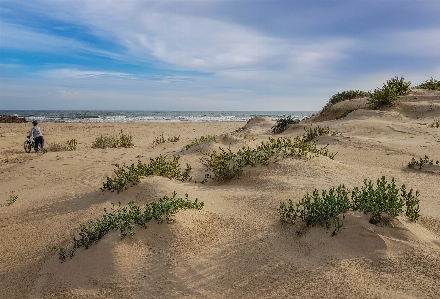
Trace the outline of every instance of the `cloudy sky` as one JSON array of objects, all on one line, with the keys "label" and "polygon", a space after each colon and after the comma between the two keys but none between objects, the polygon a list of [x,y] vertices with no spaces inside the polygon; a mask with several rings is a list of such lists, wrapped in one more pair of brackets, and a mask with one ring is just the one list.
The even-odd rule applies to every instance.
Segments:
[{"label": "cloudy sky", "polygon": [[273,110],[296,111],[319,110],[333,94],[349,89],[372,90],[394,76],[403,76],[415,84],[433,77],[440,80],[440,0],[415,1],[407,0],[203,0],[158,1],[138,0],[117,1],[107,0],[0,0],[0,110],[37,109],[116,110]]}]

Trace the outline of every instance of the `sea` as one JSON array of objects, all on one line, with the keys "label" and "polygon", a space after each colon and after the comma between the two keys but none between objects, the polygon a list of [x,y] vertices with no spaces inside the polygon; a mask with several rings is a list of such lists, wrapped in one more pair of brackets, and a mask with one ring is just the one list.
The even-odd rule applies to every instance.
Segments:
[{"label": "sea", "polygon": [[275,120],[289,116],[295,119],[304,119],[318,112],[316,111],[151,111],[105,110],[0,110],[0,115],[13,115],[26,118],[26,120],[30,122],[34,120],[41,122],[72,123],[93,123],[132,122],[236,122],[247,121],[252,118],[258,116],[264,117],[270,120]]}]

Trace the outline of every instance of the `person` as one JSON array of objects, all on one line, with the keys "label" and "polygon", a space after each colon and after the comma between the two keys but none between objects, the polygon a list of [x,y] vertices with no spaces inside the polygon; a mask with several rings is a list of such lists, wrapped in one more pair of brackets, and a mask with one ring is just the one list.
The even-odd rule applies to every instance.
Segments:
[{"label": "person", "polygon": [[41,132],[41,130],[39,126],[38,127],[38,123],[35,119],[33,122],[32,120],[33,128],[30,130],[28,138],[29,137],[34,137],[34,147],[36,152],[38,151],[39,147],[42,149],[43,149],[44,143],[44,138]]}]

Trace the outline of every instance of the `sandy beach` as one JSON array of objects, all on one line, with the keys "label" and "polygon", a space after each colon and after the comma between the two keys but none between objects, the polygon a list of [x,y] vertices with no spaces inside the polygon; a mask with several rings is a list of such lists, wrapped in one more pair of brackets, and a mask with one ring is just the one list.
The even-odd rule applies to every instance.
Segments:
[{"label": "sandy beach", "polygon": [[[440,118],[440,92],[416,91],[404,97],[395,107],[382,110],[359,109],[340,119],[315,122],[308,120],[291,126],[281,134],[273,135],[270,128],[276,123],[259,117],[248,122],[166,123],[40,123],[47,147],[73,139],[78,142],[76,150],[26,154],[23,149],[26,133],[31,127],[30,123],[0,123],[0,298],[296,298],[440,298],[440,166],[434,164],[420,169],[408,169],[408,162],[426,155],[433,160],[440,160],[440,128],[430,125]],[[307,228],[303,235],[297,235],[298,225],[282,223],[277,210],[282,201],[298,202],[305,194],[345,184],[348,188],[362,186],[364,179],[375,181],[382,176],[420,192],[420,219],[413,223],[400,215],[387,226],[370,224],[368,215],[357,212],[348,212],[343,227],[336,236],[331,236],[331,230],[318,226]],[[334,134],[319,137],[315,140],[320,148],[327,145],[330,152],[337,153],[334,159],[322,156],[306,159],[286,158],[266,166],[246,167],[240,176],[224,182],[211,180],[202,185],[206,169],[199,160],[206,153],[229,147],[235,151],[245,146],[254,147],[271,137],[294,137],[304,133],[304,126],[328,126]],[[174,193],[204,202],[203,209],[178,211],[174,223],[149,222],[146,228],[136,227],[133,235],[121,239],[119,231],[113,231],[88,249],[78,249],[73,258],[61,263],[57,250],[68,245],[78,233],[81,224],[101,217],[112,203],[126,205],[132,200],[141,205]],[[115,164],[147,162],[160,155],[179,156],[181,165],[190,164],[192,180],[183,182],[158,176],[143,177],[139,184],[119,193],[100,190],[107,177],[114,177]],[[93,140],[102,135],[117,136],[121,130],[132,137],[134,146],[130,148],[92,148]],[[185,149],[194,139],[216,134],[217,140]],[[161,134],[165,139],[179,137],[177,142],[153,143]],[[7,204],[12,196],[17,196],[15,202]]]}]

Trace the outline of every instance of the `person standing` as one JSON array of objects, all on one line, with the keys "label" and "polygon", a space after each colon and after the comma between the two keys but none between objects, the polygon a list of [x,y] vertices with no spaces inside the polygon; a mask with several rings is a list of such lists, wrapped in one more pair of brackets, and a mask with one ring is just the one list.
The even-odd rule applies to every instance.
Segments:
[{"label": "person standing", "polygon": [[43,149],[44,143],[44,138],[40,128],[38,125],[38,123],[35,119],[33,122],[32,120],[33,127],[30,131],[29,133],[29,137],[34,137],[35,147],[34,147],[36,152],[38,152],[39,146],[42,150]]}]

